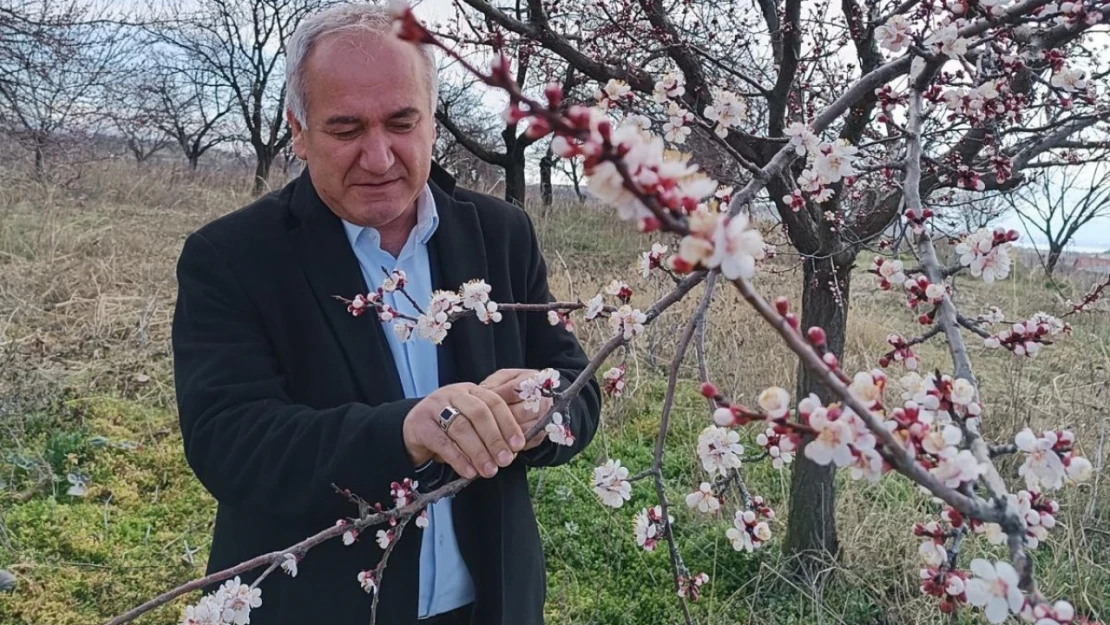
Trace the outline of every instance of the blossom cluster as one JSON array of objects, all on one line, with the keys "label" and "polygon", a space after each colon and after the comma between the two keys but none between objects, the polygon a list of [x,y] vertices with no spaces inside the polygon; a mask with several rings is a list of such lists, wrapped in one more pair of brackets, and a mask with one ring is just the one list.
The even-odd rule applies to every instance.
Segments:
[{"label": "blossom cluster", "polygon": [[888,335],[887,342],[891,345],[892,350],[880,358],[879,365],[884,368],[888,366],[893,362],[901,363],[908,370],[913,371],[918,368],[919,361],[916,355],[904,337],[895,333]]},{"label": "blossom cluster", "polygon": [[699,434],[696,449],[704,470],[712,476],[726,477],[734,469],[740,468],[742,464],[743,447],[739,442],[739,435],[736,431],[714,425],[709,425]]},{"label": "blossom cluster", "polygon": [[883,290],[889,290],[895,285],[903,285],[907,279],[902,261],[895,259],[888,259],[876,254],[873,260],[872,268],[867,271],[878,276],[879,276],[879,287]]},{"label": "blossom cluster", "polygon": [[984,228],[966,236],[956,247],[955,252],[960,255],[960,264],[969,268],[973,276],[980,277],[987,283],[1006,278],[1009,274],[1012,262],[1010,251],[1012,241],[1018,240],[1018,233],[1013,230],[1004,230],[1000,228],[993,231]]},{"label": "blossom cluster", "polygon": [[[1011,493],[1006,497],[1019,515],[1025,527],[1025,546],[1029,549],[1035,549],[1047,538],[1049,530],[1055,528],[1059,504],[1054,500],[1049,499],[1044,495],[1026,490],[1021,490],[1015,494]],[[992,545],[1004,545],[1008,537],[998,523],[986,523],[973,519],[970,524],[976,534],[982,534]]]},{"label": "blossom cluster", "polygon": [[654,551],[658,542],[663,536],[669,524],[674,522],[673,517],[669,516],[664,520],[661,506],[657,505],[653,507],[643,509],[634,516],[633,526],[636,544],[647,551]]},{"label": "blossom cluster", "polygon": [[1094,472],[1091,463],[1086,459],[1077,455],[1073,448],[1074,436],[1069,430],[1045,431],[1038,437],[1030,428],[1025,428],[1015,436],[1014,442],[1017,448],[1027,456],[1018,471],[1020,477],[1024,478],[1028,490],[1036,492],[1044,492],[1056,490],[1063,486],[1067,477],[1078,482],[1088,480]]},{"label": "blossom cluster", "polygon": [[1026,321],[1012,324],[1009,328],[986,338],[983,344],[988,348],[994,349],[1005,348],[1018,355],[1035,356],[1043,345],[1053,344],[1050,338],[1064,332],[1070,332],[1070,325],[1057,318],[1039,311]]},{"label": "blossom cluster", "polygon": [[619,460],[610,459],[603,465],[594,468],[592,484],[593,489],[604,505],[615,508],[619,508],[631,498],[631,485],[628,479],[629,473],[627,467],[622,467]]},{"label": "blossom cluster", "polygon": [[773,517],[773,511],[761,505],[762,499],[753,509],[737,510],[734,515],[733,524],[726,532],[726,537],[730,540],[734,550],[752,552],[760,548],[771,539],[772,535],[769,522]]},{"label": "blossom cluster", "polygon": [[181,625],[244,625],[250,622],[250,611],[262,605],[262,590],[240,582],[239,576],[227,581],[212,593],[203,597],[197,604],[186,606],[181,621]]},{"label": "blossom cluster", "polygon": [[[858,173],[854,166],[858,148],[842,140],[831,143],[822,142],[807,126],[795,121],[784,131],[798,155],[807,157],[807,167],[802,171],[797,180],[800,190],[808,194],[814,203],[821,204],[832,198],[834,190],[830,186],[843,182],[850,185]],[[793,193],[783,198],[783,202],[791,206],[793,210],[799,210],[805,203],[799,194]]]},{"label": "blossom cluster", "polygon": [[401,314],[385,302],[384,294],[396,291],[403,293],[407,280],[405,272],[394,269],[377,290],[366,295],[358,294],[348,304],[348,312],[357,318],[372,309],[376,312],[379,320],[384,323],[393,322],[392,329],[399,340],[408,341],[414,336],[439,344],[444,340],[454,320],[470,311],[483,323],[496,323],[502,321],[502,313],[498,311],[498,304],[490,300],[491,286],[482,280],[471,280],[461,286],[458,292],[440,290],[434,292],[427,310],[414,319]]}]

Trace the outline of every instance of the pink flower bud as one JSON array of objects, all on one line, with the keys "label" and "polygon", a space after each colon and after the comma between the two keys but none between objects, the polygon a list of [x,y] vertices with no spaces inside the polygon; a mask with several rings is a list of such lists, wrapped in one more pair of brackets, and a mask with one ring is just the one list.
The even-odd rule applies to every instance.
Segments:
[{"label": "pink flower bud", "polygon": [[781,296],[774,299],[774,304],[777,310],[780,315],[786,315],[789,310],[789,300],[785,296]]},{"label": "pink flower bud", "polygon": [[706,382],[702,383],[699,389],[702,395],[707,398],[713,398],[717,397],[719,393],[717,388],[711,383]]},{"label": "pink flower bud", "polygon": [[800,325],[799,321],[797,317],[794,313],[788,313],[783,316],[786,321],[793,329],[798,330]]},{"label": "pink flower bud", "polygon": [[839,364],[838,359],[834,353],[830,352],[826,352],[822,357],[823,362],[831,369],[836,370]]},{"label": "pink flower bud", "polygon": [[824,347],[826,343],[826,333],[822,328],[814,326],[807,331],[807,338],[815,347]]},{"label": "pink flower bud", "polygon": [[541,117],[533,117],[525,134],[528,138],[537,139],[542,137],[550,133],[551,129],[550,125],[546,119]]},{"label": "pink flower bud", "polygon": [[557,108],[561,102],[563,94],[560,86],[556,83],[549,83],[544,90],[544,94],[551,108]]}]

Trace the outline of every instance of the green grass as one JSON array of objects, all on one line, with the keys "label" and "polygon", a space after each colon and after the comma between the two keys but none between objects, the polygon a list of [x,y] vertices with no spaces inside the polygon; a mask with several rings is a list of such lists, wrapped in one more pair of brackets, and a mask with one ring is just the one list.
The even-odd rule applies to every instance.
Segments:
[{"label": "green grass", "polygon": [[[0,456],[0,567],[16,573],[17,589],[0,597],[0,623],[15,625],[99,623],[204,572],[215,506],[185,463],[175,415],[169,349],[174,265],[184,233],[245,200],[225,189],[195,184],[187,189],[166,187],[153,172],[143,185],[128,175],[100,177],[88,204],[17,188],[9,212],[0,215]],[[697,436],[709,420],[690,357],[682,369],[662,468],[680,553],[691,572],[708,572],[711,581],[691,611],[700,625],[938,624],[950,622],[917,588],[919,561],[912,523],[936,518],[940,507],[899,475],[868,485],[837,475],[837,518],[843,552],[827,573],[809,584],[791,581],[782,548],[791,471],[775,471],[768,462],[745,465],[746,486],[777,510],[771,543],[755,554],[736,553],[725,536],[731,517],[707,518],[685,509],[684,496],[707,478],[694,453]],[[665,545],[648,553],[634,545],[632,518],[639,509],[658,503],[648,480],[634,484],[633,499],[617,510],[601,506],[589,485],[594,466],[616,457],[635,474],[651,465],[666,383],[665,370],[693,301],[684,301],[653,323],[627,354],[627,397],[606,402],[601,429],[592,446],[565,467],[533,471],[530,478],[548,570],[547,621],[553,625],[658,625],[682,622]],[[1110,454],[1107,414],[1110,328],[1104,309],[1073,319],[1074,333],[1031,360],[986,350],[974,339],[968,341],[987,412],[985,431],[1000,441],[1026,426],[1073,428],[1086,457]],[[664,280],[643,281],[636,272],[636,258],[651,242],[601,208],[532,209],[557,298],[587,299],[615,277],[630,281],[641,306],[668,288]],[[1033,554],[1039,586],[1049,598],[1069,598],[1083,615],[1105,619],[1110,607],[1110,494],[1104,461],[1096,482],[1061,493],[1058,526]],[[731,289],[720,288],[714,301],[705,338],[713,381],[732,398],[747,403],[768,384],[792,388],[796,361]],[[871,260],[863,255],[853,282],[844,367],[853,370],[872,367],[890,331],[912,336],[922,331],[897,295],[879,291],[864,270]],[[1056,286],[1024,269],[990,286],[959,278],[955,298],[972,316],[996,304],[1013,320],[1041,310],[1060,315],[1066,308]],[[758,276],[756,286],[767,298],[786,294],[796,307],[800,300],[799,276],[786,255],[777,267]],[[918,349],[924,368],[950,370],[951,361],[940,343]],[[1003,551],[973,538],[964,542],[963,564],[975,556],[1003,557]],[[576,325],[588,352],[607,338],[607,326]],[[138,621],[151,624],[178,622],[181,600]],[[70,473],[88,477],[85,497],[68,495]],[[1016,463],[1007,459],[998,468],[1016,485]],[[753,455],[756,425],[745,429],[741,440]],[[1061,280],[1066,297],[1078,298],[1084,288]],[[984,623],[980,614],[965,609],[959,623]],[[199,198],[195,205],[182,205],[181,197]]]}]

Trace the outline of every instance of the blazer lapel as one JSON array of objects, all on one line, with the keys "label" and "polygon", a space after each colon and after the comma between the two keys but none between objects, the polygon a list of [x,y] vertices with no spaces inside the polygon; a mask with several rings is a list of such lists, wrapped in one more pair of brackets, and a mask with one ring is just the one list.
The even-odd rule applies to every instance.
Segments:
[{"label": "blazer lapel", "polygon": [[[432,268],[434,290],[458,291],[465,282],[476,279],[489,280],[489,276],[483,236],[476,208],[472,203],[456,200],[453,196],[453,181],[446,173],[434,166],[431,187],[439,216],[439,224],[429,243],[430,264]],[[479,383],[494,372],[496,364],[492,327],[482,323],[474,316],[470,315],[453,324],[447,335],[440,353],[450,359],[454,365],[453,375],[442,375],[446,372],[441,364],[441,386],[453,381]]]},{"label": "blazer lapel", "polygon": [[403,389],[381,324],[371,312],[357,318],[348,313],[346,305],[335,296],[351,299],[358,294],[366,294],[368,290],[357,259],[351,249],[340,219],[319,198],[306,168],[297,182],[290,209],[300,218],[299,226],[290,231],[295,252],[327,321],[343,350],[357,386],[366,402],[371,406],[404,398]]}]

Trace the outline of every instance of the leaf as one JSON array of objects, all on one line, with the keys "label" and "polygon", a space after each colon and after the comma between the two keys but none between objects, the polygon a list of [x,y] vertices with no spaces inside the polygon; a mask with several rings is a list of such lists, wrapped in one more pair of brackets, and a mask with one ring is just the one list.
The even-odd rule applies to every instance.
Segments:
[{"label": "leaf", "polygon": [[105,447],[109,444],[109,440],[103,436],[96,436],[88,440],[89,445],[96,448],[101,448]]}]

